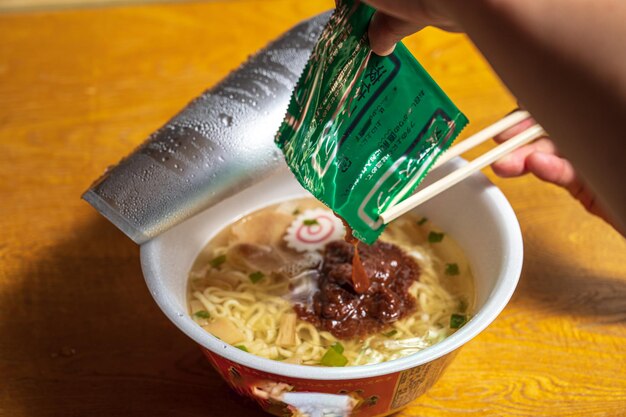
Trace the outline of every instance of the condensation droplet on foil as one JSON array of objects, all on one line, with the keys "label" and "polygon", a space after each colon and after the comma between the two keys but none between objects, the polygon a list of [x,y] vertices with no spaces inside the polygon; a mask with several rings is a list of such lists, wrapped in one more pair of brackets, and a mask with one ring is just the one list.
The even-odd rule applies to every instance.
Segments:
[{"label": "condensation droplet on foil", "polygon": [[224,126],[229,127],[232,125],[232,117],[228,115],[221,113],[219,116],[221,122]]}]

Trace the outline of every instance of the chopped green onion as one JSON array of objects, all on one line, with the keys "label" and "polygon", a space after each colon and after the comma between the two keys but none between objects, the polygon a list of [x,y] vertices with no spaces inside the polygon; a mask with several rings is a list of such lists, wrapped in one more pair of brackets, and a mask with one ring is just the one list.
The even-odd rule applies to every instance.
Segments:
[{"label": "chopped green onion", "polygon": [[337,367],[341,367],[346,365],[348,361],[346,357],[342,355],[344,349],[342,345],[338,342],[329,347],[329,348],[324,355],[321,360],[321,365],[328,366]]},{"label": "chopped green onion", "polygon": [[292,213],[292,215],[296,216],[296,215],[300,214],[300,211],[297,207]]},{"label": "chopped green onion", "polygon": [[226,260],[226,255],[221,255],[214,258],[209,262],[211,266],[212,266],[215,268],[219,268]]},{"label": "chopped green onion", "polygon": [[428,236],[428,241],[431,243],[437,243],[442,241],[444,237],[445,234],[443,233],[439,233],[432,231],[431,231]]},{"label": "chopped green onion", "polygon": [[252,283],[256,284],[259,281],[265,276],[261,271],[257,271],[250,274],[249,275],[249,279],[250,279]]},{"label": "chopped green onion", "polygon": [[205,310],[200,310],[192,314],[196,317],[202,319],[208,319],[211,317],[209,312]]},{"label": "chopped green onion", "polygon": [[318,219],[305,219],[304,221],[303,219],[303,224],[306,226],[318,225],[319,224],[317,220]]},{"label": "chopped green onion", "polygon": [[425,224],[428,220],[426,217],[422,217],[417,223],[417,225],[421,226],[421,225]]},{"label": "chopped green onion", "polygon": [[395,329],[392,330],[388,332],[384,333],[383,332],[383,336],[388,337],[392,337],[394,336],[399,332]]},{"label": "chopped green onion", "polygon": [[467,301],[463,298],[459,300],[459,311],[462,312],[466,312],[468,307],[468,305]]},{"label": "chopped green onion", "polygon": [[454,263],[447,263],[445,269],[445,274],[448,275],[459,275],[460,271],[459,270],[458,264]]},{"label": "chopped green onion", "polygon": [[458,329],[462,327],[463,325],[467,323],[468,319],[467,315],[457,314],[452,314],[450,318],[450,328],[453,329]]},{"label": "chopped green onion", "polygon": [[245,352],[249,352],[245,345],[238,345],[234,346],[238,349],[239,349]]},{"label": "chopped green onion", "polygon": [[341,354],[344,352],[344,348],[342,344],[338,342],[336,342],[330,347],[339,353]]}]

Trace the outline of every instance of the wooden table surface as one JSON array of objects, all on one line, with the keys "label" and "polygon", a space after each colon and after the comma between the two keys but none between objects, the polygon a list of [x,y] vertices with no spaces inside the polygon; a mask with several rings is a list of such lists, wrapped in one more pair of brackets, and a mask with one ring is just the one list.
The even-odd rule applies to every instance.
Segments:
[{"label": "wooden table surface", "polygon": [[[266,0],[142,6],[0,15],[0,416],[260,416],[265,414],[236,398],[204,360],[195,344],[170,324],[151,299],[141,276],[138,247],[79,198],[83,190],[110,164],[115,163],[201,91],[217,82],[250,54],[301,19],[331,7],[331,1]],[[519,218],[525,239],[524,269],[518,289],[505,311],[486,331],[465,346],[435,388],[409,406],[400,416],[488,415],[559,416],[626,415],[626,242],[601,221],[585,213],[565,192],[530,177],[503,181],[486,172],[509,198]],[[491,123],[514,107],[514,101],[464,37],[429,30],[406,41],[409,47],[472,121],[468,134]],[[590,151],[598,144],[590,138]]]}]

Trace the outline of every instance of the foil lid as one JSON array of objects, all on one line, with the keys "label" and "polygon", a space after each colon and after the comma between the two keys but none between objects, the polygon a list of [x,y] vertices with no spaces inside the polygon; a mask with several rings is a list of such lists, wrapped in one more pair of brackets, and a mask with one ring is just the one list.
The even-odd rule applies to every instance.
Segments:
[{"label": "foil lid", "polygon": [[187,105],[182,111],[149,137],[145,142],[115,166],[107,171],[83,194],[83,198],[139,245],[162,233],[180,222],[250,186],[285,166],[281,153],[274,143],[274,136],[285,115],[291,93],[330,14],[326,12],[299,24],[261,50],[223,80]]}]

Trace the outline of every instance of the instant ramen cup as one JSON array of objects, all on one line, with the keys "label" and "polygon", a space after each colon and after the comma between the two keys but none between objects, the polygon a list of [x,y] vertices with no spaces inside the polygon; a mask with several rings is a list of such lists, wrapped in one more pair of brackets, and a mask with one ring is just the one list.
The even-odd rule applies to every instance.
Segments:
[{"label": "instant ramen cup", "polygon": [[[512,208],[502,193],[481,174],[475,174],[445,193],[415,209],[422,216],[427,217],[453,237],[462,248],[470,263],[474,278],[475,292],[475,315],[463,327],[443,340],[415,354],[379,364],[335,368],[289,364],[256,356],[221,341],[197,325],[187,311],[187,287],[189,272],[197,256],[204,247],[220,230],[243,216],[262,208],[282,201],[310,196],[289,172],[285,170],[178,225],[141,246],[141,263],[147,284],[154,298],[162,310],[177,327],[199,344],[206,357],[231,387],[240,394],[253,399],[265,410],[277,415],[344,416],[378,416],[396,412],[424,393],[437,381],[460,347],[484,330],[504,308],[516,287],[522,267],[523,249],[520,228]],[[458,158],[430,174],[425,183],[429,183],[466,163]]]}]

